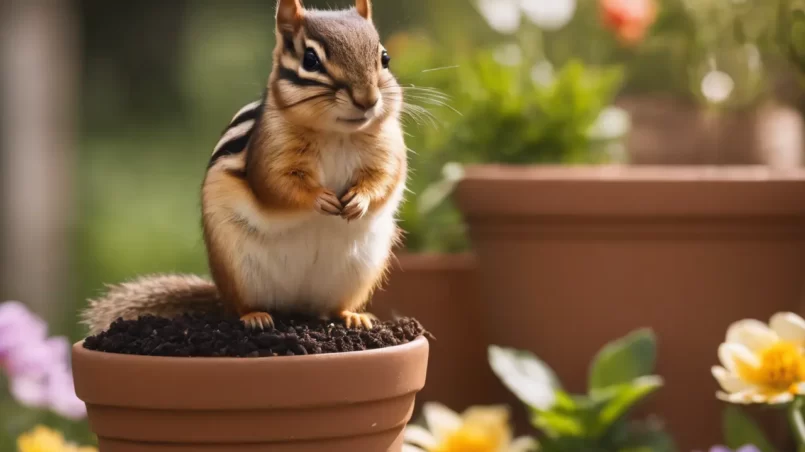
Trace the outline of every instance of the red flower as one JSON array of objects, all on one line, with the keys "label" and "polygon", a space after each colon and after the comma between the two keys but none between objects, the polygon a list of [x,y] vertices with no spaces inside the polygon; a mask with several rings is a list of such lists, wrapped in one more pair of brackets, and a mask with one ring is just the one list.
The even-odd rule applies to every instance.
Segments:
[{"label": "red flower", "polygon": [[646,33],[656,19],[657,13],[657,5],[655,0],[599,0],[599,4],[604,25],[613,30],[618,38],[626,44],[632,45],[642,41]]}]

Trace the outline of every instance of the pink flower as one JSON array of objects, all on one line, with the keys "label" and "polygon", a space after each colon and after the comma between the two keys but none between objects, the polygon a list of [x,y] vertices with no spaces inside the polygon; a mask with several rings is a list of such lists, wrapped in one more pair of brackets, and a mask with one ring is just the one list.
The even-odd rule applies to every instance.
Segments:
[{"label": "pink flower", "polygon": [[47,338],[47,326],[44,321],[29,311],[23,304],[16,302],[0,303],[0,367],[9,377],[9,388],[12,395],[19,403],[34,408],[48,409],[64,417],[77,420],[86,416],[86,405],[76,396],[69,362],[70,352],[70,345],[66,337]]},{"label": "pink flower", "polygon": [[646,33],[656,20],[657,12],[657,7],[656,0],[599,0],[603,23],[613,30],[618,38],[625,44],[632,45],[642,41]]},{"label": "pink flower", "polygon": [[66,338],[62,337],[56,337],[30,343],[24,343],[20,344],[15,348],[9,351],[4,362],[5,369],[11,378],[18,376],[39,377],[47,374],[52,367],[61,365],[65,359],[69,354],[70,346]]},{"label": "pink flower", "polygon": [[5,302],[0,305],[0,366],[5,362],[10,352],[23,345],[42,341],[46,338],[47,330],[47,326],[45,322],[31,313],[22,303],[16,302]]}]

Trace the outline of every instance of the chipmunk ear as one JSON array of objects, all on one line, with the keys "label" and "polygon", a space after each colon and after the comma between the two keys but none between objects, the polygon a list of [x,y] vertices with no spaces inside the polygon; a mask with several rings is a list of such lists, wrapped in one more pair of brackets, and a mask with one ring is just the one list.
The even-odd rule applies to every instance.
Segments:
[{"label": "chipmunk ear", "polygon": [[301,0],[279,0],[278,2],[276,18],[278,28],[283,31],[288,32],[296,32],[301,26],[305,11]]},{"label": "chipmunk ear", "polygon": [[372,4],[371,0],[356,0],[356,7],[359,14],[366,19],[372,21]]}]

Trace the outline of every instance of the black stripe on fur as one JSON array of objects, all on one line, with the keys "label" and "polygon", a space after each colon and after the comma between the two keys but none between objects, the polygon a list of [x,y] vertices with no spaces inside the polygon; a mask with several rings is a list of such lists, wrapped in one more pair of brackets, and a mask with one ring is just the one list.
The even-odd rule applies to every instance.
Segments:
[{"label": "black stripe on fur", "polygon": [[243,135],[227,142],[212,156],[208,164],[208,168],[212,167],[217,161],[224,157],[239,154],[247,149],[247,147],[256,127],[259,122],[264,110],[264,105],[267,93],[267,90],[262,97],[262,101],[258,107],[244,112],[233,120],[221,135],[225,135],[227,131],[251,119],[255,119],[255,125],[247,132]]},{"label": "black stripe on fur", "polygon": [[324,87],[332,89],[335,87],[332,85],[315,80],[301,78],[296,72],[292,70],[285,67],[279,67],[279,79],[282,80],[288,81],[293,84],[299,86],[311,86]]}]

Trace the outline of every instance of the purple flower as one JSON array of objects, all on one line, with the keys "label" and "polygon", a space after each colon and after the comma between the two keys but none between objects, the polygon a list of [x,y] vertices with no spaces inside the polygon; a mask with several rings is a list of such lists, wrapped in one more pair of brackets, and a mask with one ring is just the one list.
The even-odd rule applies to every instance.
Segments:
[{"label": "purple flower", "polygon": [[0,303],[0,366],[8,359],[8,354],[22,345],[44,341],[47,333],[47,326],[45,322],[31,313],[22,303],[16,302]]},{"label": "purple flower", "polygon": [[20,403],[28,407],[48,409],[64,417],[77,420],[86,416],[86,405],[76,396],[69,362],[70,345],[66,337],[47,338],[47,326],[44,321],[29,311],[23,304],[16,302],[0,303],[0,369],[8,375],[11,395]]},{"label": "purple flower", "polygon": [[711,448],[709,452],[762,452],[758,448],[753,445],[745,445],[739,448],[734,451],[726,446],[720,445],[719,446],[715,446]]}]

